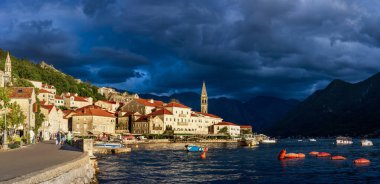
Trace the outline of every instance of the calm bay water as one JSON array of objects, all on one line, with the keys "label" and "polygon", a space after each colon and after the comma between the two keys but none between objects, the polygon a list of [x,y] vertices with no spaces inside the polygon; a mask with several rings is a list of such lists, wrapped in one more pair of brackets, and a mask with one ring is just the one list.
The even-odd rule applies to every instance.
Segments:
[{"label": "calm bay water", "polygon": [[[334,144],[334,140],[317,140],[317,142],[310,142],[306,140],[299,142],[296,140],[279,140],[277,144],[271,145],[260,145],[254,148],[245,148],[236,146],[236,144],[218,144],[208,145],[210,149],[205,160],[200,159],[200,153],[188,153],[183,150],[184,144],[173,144],[147,145],[134,148],[131,154],[98,156],[100,172],[98,176],[100,183],[380,183],[380,140],[373,140],[375,146],[369,147],[361,147],[358,140],[354,140],[354,145],[338,146]],[[288,152],[304,153],[307,154],[311,151],[325,151],[337,155],[347,156],[347,160],[343,161],[335,161],[325,158],[318,158],[307,155],[305,159],[297,159],[280,161],[276,157],[282,148],[286,148]],[[353,160],[360,157],[364,157],[371,160],[371,164],[364,166],[357,166],[352,163]]]}]

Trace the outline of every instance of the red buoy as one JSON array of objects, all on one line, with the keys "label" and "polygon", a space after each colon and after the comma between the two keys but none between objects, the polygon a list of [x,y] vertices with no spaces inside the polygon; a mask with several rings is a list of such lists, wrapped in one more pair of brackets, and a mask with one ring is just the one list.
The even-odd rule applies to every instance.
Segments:
[{"label": "red buoy", "polygon": [[298,158],[305,158],[305,154],[301,153],[298,153]]},{"label": "red buoy", "polygon": [[299,155],[296,153],[287,153],[285,156],[285,158],[289,159],[298,158],[299,158]]},{"label": "red buoy", "polygon": [[309,155],[316,156],[317,156],[319,152],[313,151],[309,153]]},{"label": "red buoy", "polygon": [[201,159],[206,159],[206,152],[203,152],[201,155]]},{"label": "red buoy", "polygon": [[370,162],[370,160],[364,158],[361,158],[354,160],[354,163],[357,164],[369,164]]},{"label": "red buoy", "polygon": [[278,156],[278,159],[281,160],[285,159],[286,151],[284,148],[283,151],[282,149]]},{"label": "red buoy", "polygon": [[331,159],[334,160],[346,160],[346,158],[342,156],[332,156]]},{"label": "red buoy", "polygon": [[329,157],[332,155],[329,153],[325,152],[321,152],[317,154],[317,157]]}]

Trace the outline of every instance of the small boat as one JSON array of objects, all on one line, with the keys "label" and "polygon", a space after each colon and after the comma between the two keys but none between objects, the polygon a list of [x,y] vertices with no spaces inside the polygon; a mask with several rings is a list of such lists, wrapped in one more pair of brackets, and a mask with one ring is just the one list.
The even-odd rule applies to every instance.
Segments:
[{"label": "small boat", "polygon": [[122,148],[123,146],[122,144],[118,143],[95,143],[94,146],[100,148]]},{"label": "small boat", "polygon": [[298,142],[302,142],[304,140],[298,140]]},{"label": "small boat", "polygon": [[185,145],[186,150],[189,152],[200,152],[205,151],[205,147],[198,146],[192,145]]},{"label": "small boat", "polygon": [[347,137],[337,137],[336,140],[336,144],[339,145],[346,145],[353,144],[353,142],[351,138]]},{"label": "small boat", "polygon": [[276,143],[276,139],[272,139],[269,138],[261,140],[261,142],[259,143],[264,144],[272,144]]},{"label": "small boat", "polygon": [[362,141],[361,139],[361,145],[364,146],[373,146],[373,142],[367,139],[363,139]]},{"label": "small boat", "polygon": [[309,139],[310,142],[316,142],[316,139]]}]

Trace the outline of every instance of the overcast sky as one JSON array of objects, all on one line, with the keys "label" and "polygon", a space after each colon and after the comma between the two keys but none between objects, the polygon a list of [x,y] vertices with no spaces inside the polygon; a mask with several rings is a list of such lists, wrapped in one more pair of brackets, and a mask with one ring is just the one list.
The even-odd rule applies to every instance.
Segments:
[{"label": "overcast sky", "polygon": [[30,59],[38,62],[43,60],[61,70],[83,80],[87,80],[99,86],[109,86],[141,93],[169,94],[175,92],[189,91],[200,92],[202,81],[206,81],[210,96],[228,96],[243,99],[247,99],[256,95],[271,95],[286,98],[304,98],[316,90],[324,87],[333,79],[341,79],[352,82],[360,81],[380,71],[380,1],[320,0],[250,0],[246,1],[240,0],[191,0],[187,1],[175,0],[158,1],[154,0],[98,0],[74,1],[2,0],[0,4],[0,47],[11,51],[15,56]]}]

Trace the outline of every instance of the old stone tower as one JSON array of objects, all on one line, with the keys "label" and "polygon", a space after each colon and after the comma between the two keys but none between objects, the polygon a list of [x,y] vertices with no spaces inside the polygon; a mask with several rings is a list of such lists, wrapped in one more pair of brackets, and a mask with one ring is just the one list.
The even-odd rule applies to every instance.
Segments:
[{"label": "old stone tower", "polygon": [[11,65],[11,61],[10,56],[8,51],[5,63],[4,71],[0,71],[0,87],[4,87],[8,85],[8,86],[12,86],[12,82],[11,67],[12,69]]},{"label": "old stone tower", "polygon": [[208,113],[208,98],[206,88],[205,82],[203,82],[202,90],[201,95],[201,112],[204,113]]}]

